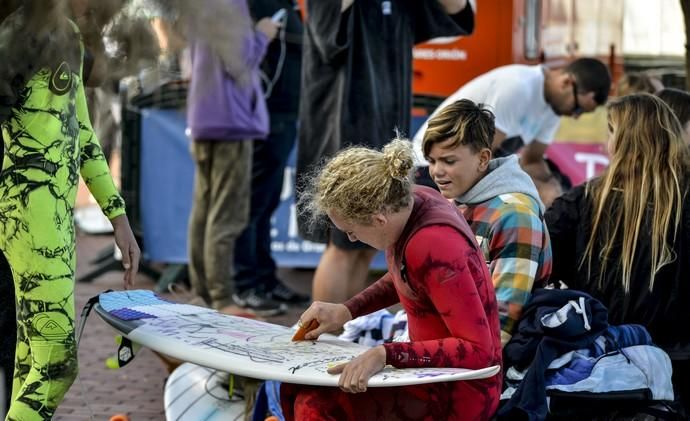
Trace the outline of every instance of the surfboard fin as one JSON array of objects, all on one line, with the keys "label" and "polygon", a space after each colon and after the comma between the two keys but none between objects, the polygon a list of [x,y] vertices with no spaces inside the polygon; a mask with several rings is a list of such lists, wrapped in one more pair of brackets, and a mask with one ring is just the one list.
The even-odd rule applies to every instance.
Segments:
[{"label": "surfboard fin", "polygon": [[115,337],[115,342],[119,345],[117,355],[106,358],[106,365],[108,368],[115,369],[123,367],[133,360],[136,354],[141,347],[141,345],[133,342],[127,338],[120,335]]}]

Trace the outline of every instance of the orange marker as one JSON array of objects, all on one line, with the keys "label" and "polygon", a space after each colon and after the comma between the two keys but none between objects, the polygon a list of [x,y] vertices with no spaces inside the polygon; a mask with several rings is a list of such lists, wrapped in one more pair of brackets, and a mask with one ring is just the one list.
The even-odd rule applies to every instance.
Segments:
[{"label": "orange marker", "polygon": [[317,329],[320,325],[316,319],[312,319],[307,325],[302,325],[297,331],[293,337],[291,341],[300,341],[305,340],[305,335],[312,330]]},{"label": "orange marker", "polygon": [[130,421],[130,418],[125,414],[116,414],[111,417],[109,421]]}]

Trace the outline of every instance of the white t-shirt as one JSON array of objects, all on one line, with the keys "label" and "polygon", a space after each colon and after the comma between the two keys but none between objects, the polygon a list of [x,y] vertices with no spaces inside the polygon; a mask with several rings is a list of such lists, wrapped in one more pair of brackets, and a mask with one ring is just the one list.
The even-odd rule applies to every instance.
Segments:
[{"label": "white t-shirt", "polygon": [[[520,136],[526,145],[535,140],[548,144],[552,142],[560,122],[560,118],[546,101],[544,97],[544,71],[540,65],[533,66],[523,65],[508,65],[497,68],[470,81],[446,99],[432,114],[432,117],[448,104],[464,98],[483,104],[495,114],[495,124],[497,129],[506,134],[507,138]],[[422,142],[427,126],[426,121],[416,133],[413,139],[415,155],[415,165],[427,167],[428,163],[424,158],[422,151]]]}]

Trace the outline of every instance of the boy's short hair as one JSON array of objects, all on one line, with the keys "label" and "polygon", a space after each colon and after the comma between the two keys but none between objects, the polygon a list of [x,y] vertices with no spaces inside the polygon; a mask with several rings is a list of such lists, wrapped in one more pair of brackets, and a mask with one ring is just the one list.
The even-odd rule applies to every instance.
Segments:
[{"label": "boy's short hair", "polygon": [[434,144],[452,140],[447,148],[454,148],[460,145],[470,146],[476,153],[485,148],[491,149],[495,131],[494,114],[482,104],[476,104],[468,99],[461,99],[444,107],[440,112],[428,120],[428,126],[423,138],[422,148],[424,156],[428,157]]},{"label": "boy's short hair", "polygon": [[580,58],[570,63],[565,69],[566,72],[571,74],[575,77],[580,93],[594,92],[594,99],[598,105],[603,105],[607,100],[611,86],[611,77],[608,69],[606,65],[598,59],[590,58]]}]

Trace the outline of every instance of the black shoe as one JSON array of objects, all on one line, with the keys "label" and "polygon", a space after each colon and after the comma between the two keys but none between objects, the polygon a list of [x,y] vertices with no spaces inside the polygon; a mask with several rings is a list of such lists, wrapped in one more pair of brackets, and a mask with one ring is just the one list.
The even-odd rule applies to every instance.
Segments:
[{"label": "black shoe", "polygon": [[268,297],[275,301],[290,304],[302,304],[306,303],[310,301],[310,296],[308,295],[301,294],[289,288],[281,282],[279,280],[276,286],[272,290],[267,293]]},{"label": "black shoe", "polygon": [[285,313],[287,309],[285,304],[276,301],[263,294],[258,293],[255,289],[251,289],[240,293],[233,294],[233,301],[239,306],[251,310],[259,316],[267,317],[279,315]]}]

